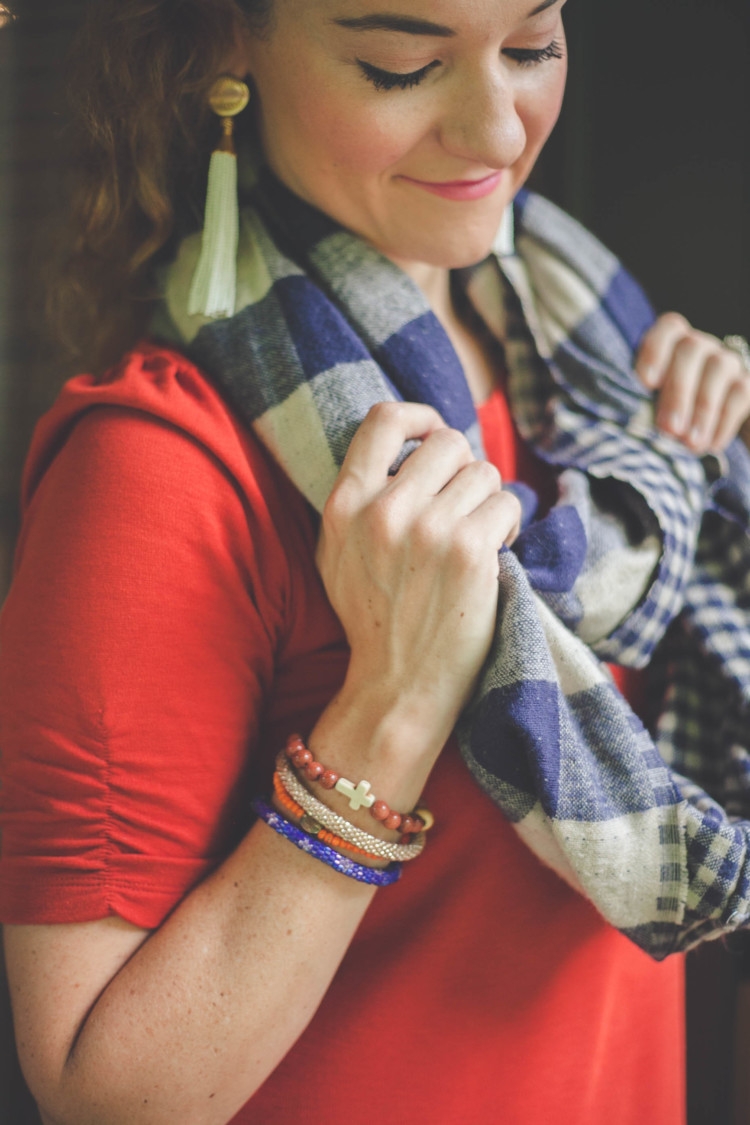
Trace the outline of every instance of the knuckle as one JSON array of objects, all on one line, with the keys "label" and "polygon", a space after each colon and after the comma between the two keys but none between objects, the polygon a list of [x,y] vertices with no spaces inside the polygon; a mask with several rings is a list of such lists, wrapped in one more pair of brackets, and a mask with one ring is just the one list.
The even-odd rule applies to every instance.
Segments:
[{"label": "knuckle", "polygon": [[342,524],[348,523],[351,518],[356,507],[353,488],[348,481],[340,479],[335,485],[325,503],[322,513],[323,526],[330,530]]},{"label": "knuckle", "polygon": [[676,342],[674,348],[675,354],[678,359],[684,360],[688,360],[694,356],[697,349],[707,354],[711,351],[706,341],[700,338],[698,334],[688,329]]},{"label": "knuckle", "polygon": [[371,539],[378,544],[387,547],[395,545],[400,536],[400,530],[401,523],[398,503],[394,493],[388,493],[377,496],[368,506],[364,515],[364,520],[367,531]]},{"label": "knuckle", "polygon": [[506,514],[508,518],[516,522],[521,522],[523,511],[521,502],[516,495],[508,491],[503,491],[501,495],[501,501]]},{"label": "knuckle", "polygon": [[425,512],[414,523],[411,534],[413,542],[418,551],[431,555],[442,550],[446,532],[445,527],[432,514]]},{"label": "knuckle", "polygon": [[732,379],[739,387],[750,390],[750,371],[745,366],[741,358],[735,354],[729,352],[726,358]]},{"label": "knuckle", "polygon": [[705,356],[705,367],[714,379],[727,379],[732,377],[734,365],[729,357],[724,354],[724,350],[721,345],[709,339],[703,341]]},{"label": "knuckle", "polygon": [[403,428],[415,423],[418,414],[420,424],[425,424],[425,418],[431,419],[433,425],[442,426],[442,420],[439,414],[433,407],[423,404],[393,400],[384,400],[371,406],[364,421],[370,425],[378,426],[382,425]]},{"label": "knuckle", "polygon": [[373,405],[368,412],[367,416],[367,420],[377,425],[384,424],[392,424],[398,421],[403,414],[404,404],[399,402],[389,401],[382,401]]},{"label": "knuckle", "polygon": [[469,521],[463,521],[454,531],[451,541],[451,555],[460,570],[466,571],[474,568],[482,553],[482,541]]},{"label": "knuckle", "polygon": [[430,436],[429,440],[435,444],[440,444],[446,448],[446,451],[452,451],[456,454],[466,456],[471,456],[471,449],[468,441],[464,434],[455,429],[446,428],[435,432]]},{"label": "knuckle", "polygon": [[731,354],[725,354],[725,350],[719,345],[707,344],[707,358],[706,362],[711,371],[719,375],[729,376],[733,374],[735,366]]},{"label": "knuckle", "polygon": [[364,523],[371,532],[377,536],[388,534],[393,525],[392,510],[392,505],[389,498],[381,495],[372,500],[363,514]]},{"label": "knuckle", "polygon": [[495,526],[496,544],[498,548],[504,543],[512,542],[521,530],[523,511],[521,503],[516,496],[509,492],[503,490],[496,499],[497,505]]},{"label": "knuckle", "polygon": [[668,311],[660,316],[657,322],[660,326],[677,331],[691,331],[691,326],[688,320],[682,314],[672,311]]},{"label": "knuckle", "polygon": [[502,486],[502,480],[500,472],[495,465],[488,461],[483,460],[475,462],[476,467],[474,471],[479,475],[480,479],[485,482],[489,490],[499,492]]}]

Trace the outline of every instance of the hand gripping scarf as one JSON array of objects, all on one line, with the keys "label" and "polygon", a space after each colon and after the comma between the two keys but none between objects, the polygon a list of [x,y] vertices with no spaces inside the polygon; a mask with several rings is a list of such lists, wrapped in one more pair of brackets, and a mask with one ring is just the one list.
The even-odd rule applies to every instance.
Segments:
[{"label": "hand gripping scarf", "polygon": [[[633,373],[634,352],[654,317],[646,297],[614,257],[571,218],[540,197],[523,192],[509,211],[491,257],[455,278],[506,352],[509,400],[519,431],[540,458],[559,471],[559,501],[546,518],[534,520],[534,494],[520,485],[525,527],[515,546],[500,553],[500,605],[494,642],[473,700],[460,718],[456,733],[468,769],[536,854],[593,902],[605,918],[657,959],[750,923],[750,750],[750,456],[736,441],[725,458],[701,460],[654,428],[651,398]],[[374,402],[397,399],[429,403],[483,455],[476,414],[459,361],[444,331],[415,284],[390,261],[264,174],[241,221],[236,314],[218,322],[187,315],[188,291],[200,248],[199,235],[185,241],[165,281],[171,329],[318,512],[323,508],[353,434]],[[649,734],[618,692],[603,661],[650,670],[654,715]]]}]

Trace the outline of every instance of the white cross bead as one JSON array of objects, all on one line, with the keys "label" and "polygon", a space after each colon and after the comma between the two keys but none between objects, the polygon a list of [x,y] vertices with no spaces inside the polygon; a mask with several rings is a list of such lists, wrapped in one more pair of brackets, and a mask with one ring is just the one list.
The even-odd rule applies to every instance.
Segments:
[{"label": "white cross bead", "polygon": [[375,798],[370,792],[371,786],[369,782],[361,780],[356,787],[350,781],[345,778],[340,778],[334,788],[349,799],[350,808],[355,811],[362,807],[369,808],[374,804]]}]

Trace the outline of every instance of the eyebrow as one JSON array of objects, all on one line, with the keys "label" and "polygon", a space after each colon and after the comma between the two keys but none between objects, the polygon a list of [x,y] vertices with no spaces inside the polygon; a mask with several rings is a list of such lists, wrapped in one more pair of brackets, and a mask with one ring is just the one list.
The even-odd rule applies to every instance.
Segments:
[{"label": "eyebrow", "polygon": [[417,36],[448,37],[454,37],[456,33],[449,27],[424,20],[383,13],[376,13],[356,18],[340,18],[333,21],[337,25],[350,30],[362,31],[387,30],[400,32]]},{"label": "eyebrow", "polygon": [[[425,20],[385,13],[375,13],[357,18],[338,18],[331,21],[340,27],[357,31],[394,31],[412,35],[447,38],[454,37],[457,33],[450,27]],[[526,18],[528,20],[553,6],[559,0],[543,0],[543,2],[533,9]]]}]

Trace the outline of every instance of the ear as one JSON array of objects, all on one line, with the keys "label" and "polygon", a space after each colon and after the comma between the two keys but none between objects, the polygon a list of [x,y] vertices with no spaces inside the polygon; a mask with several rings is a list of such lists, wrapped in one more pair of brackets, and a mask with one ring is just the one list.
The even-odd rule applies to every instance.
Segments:
[{"label": "ear", "polygon": [[231,75],[236,78],[244,80],[250,72],[253,37],[247,28],[240,24],[237,28],[235,39],[235,45],[230,55],[228,55],[224,66],[223,73]]}]

